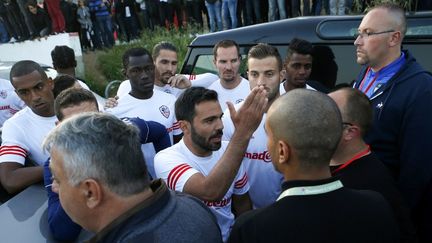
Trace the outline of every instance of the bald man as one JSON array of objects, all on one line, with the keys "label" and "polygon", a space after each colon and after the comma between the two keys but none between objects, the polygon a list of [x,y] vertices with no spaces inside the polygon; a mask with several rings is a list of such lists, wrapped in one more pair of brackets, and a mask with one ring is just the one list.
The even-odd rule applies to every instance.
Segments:
[{"label": "bald man", "polygon": [[416,242],[416,235],[415,230],[411,221],[409,211],[388,170],[370,149],[369,145],[364,142],[363,137],[370,127],[372,122],[372,110],[369,99],[361,91],[351,88],[343,88],[328,94],[336,103],[342,115],[343,127],[342,137],[334,154],[330,162],[330,166],[333,176],[337,176],[341,181],[343,185],[353,189],[366,190],[372,190],[381,193],[387,200],[391,206],[398,222],[401,234],[401,242]]},{"label": "bald man", "polygon": [[239,218],[233,228],[229,242],[375,242],[399,242],[399,234],[393,214],[388,204],[382,196],[375,192],[365,190],[361,191],[345,188],[339,180],[331,177],[328,164],[338,144],[342,130],[342,119],[337,106],[327,95],[317,92],[304,89],[294,89],[276,100],[268,111],[265,126],[268,137],[268,147],[275,169],[284,175],[283,190],[276,202],[268,207],[247,213]]},{"label": "bald man", "polygon": [[374,7],[366,14],[358,28],[358,35],[354,43],[357,48],[357,62],[364,66],[362,71],[358,77],[354,87],[360,90],[370,98],[374,111],[372,128],[365,138],[367,142],[378,157],[391,171],[404,198],[411,209],[414,221],[420,233],[425,235],[425,242],[432,242],[432,171],[432,162],[430,152],[432,145],[432,75],[420,66],[408,51],[401,51],[402,41],[406,33],[407,27],[404,10],[394,4],[386,4]]}]

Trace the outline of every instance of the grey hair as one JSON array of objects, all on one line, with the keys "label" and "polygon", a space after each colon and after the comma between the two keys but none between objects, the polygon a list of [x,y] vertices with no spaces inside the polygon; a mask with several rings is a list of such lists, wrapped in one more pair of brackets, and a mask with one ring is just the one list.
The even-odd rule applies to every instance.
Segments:
[{"label": "grey hair", "polygon": [[149,186],[149,179],[147,170],[141,148],[138,129],[134,125],[129,125],[117,118],[111,115],[97,112],[90,112],[74,116],[64,121],[52,131],[48,135],[43,144],[43,148],[51,152],[54,147],[63,157],[63,166],[69,182],[71,185],[76,186],[82,181],[89,178],[94,179],[105,186],[112,192],[121,196],[128,196],[136,194],[142,191]]},{"label": "grey hair", "polygon": [[295,150],[300,161],[302,169],[317,168],[327,166],[339,142],[342,131],[342,121],[340,112],[335,102],[328,96],[319,92],[303,89],[295,89],[278,98],[272,105],[269,110],[268,124],[272,132],[277,140],[281,140],[286,142]]}]

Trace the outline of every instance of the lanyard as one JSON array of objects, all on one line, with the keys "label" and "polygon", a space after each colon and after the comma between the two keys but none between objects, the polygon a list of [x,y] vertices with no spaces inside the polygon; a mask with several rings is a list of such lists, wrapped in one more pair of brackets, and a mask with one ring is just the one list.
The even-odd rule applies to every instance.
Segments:
[{"label": "lanyard", "polygon": [[371,146],[367,145],[367,148],[361,151],[355,155],[349,160],[345,163],[340,166],[333,171],[332,174],[334,174],[339,171],[343,169],[352,163],[356,160],[362,157],[370,154],[371,152],[370,147]]},{"label": "lanyard", "polygon": [[288,190],[283,191],[276,201],[278,201],[283,198],[288,196],[307,195],[312,195],[321,194],[336,190],[343,187],[343,185],[340,180],[339,180],[325,184],[314,186],[295,187],[287,189]]},{"label": "lanyard", "polygon": [[369,90],[375,82],[378,77],[378,71],[376,74],[374,78],[369,84],[366,88],[366,90],[363,90],[363,87],[365,83],[365,80],[367,77],[371,68],[369,66],[365,75],[360,84],[360,85],[359,89],[362,90],[367,96],[367,94]]}]

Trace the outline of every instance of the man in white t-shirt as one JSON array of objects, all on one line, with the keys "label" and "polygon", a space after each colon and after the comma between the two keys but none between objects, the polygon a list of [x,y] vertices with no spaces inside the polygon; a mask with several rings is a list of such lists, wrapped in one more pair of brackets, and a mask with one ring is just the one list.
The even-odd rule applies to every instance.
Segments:
[{"label": "man in white t-shirt", "polygon": [[237,104],[244,100],[250,92],[249,83],[248,81],[240,76],[239,70],[241,63],[241,58],[238,44],[232,40],[222,40],[215,45],[213,49],[214,61],[213,59],[214,64],[218,71],[219,79],[207,88],[214,90],[218,93],[219,101],[223,111],[227,108],[226,103],[228,101]]},{"label": "man in white t-shirt", "polygon": [[48,77],[40,65],[32,61],[20,61],[13,65],[10,74],[11,82],[14,87],[17,94],[23,100],[27,107],[18,112],[4,123],[2,131],[2,144],[0,148],[0,180],[4,188],[9,193],[13,194],[43,179],[43,170],[42,166],[25,167],[26,159],[30,159],[38,165],[42,165],[49,155],[42,148],[42,141],[51,129],[55,127],[56,118],[54,114],[54,106],[53,83],[52,79]]},{"label": "man in white t-shirt", "polygon": [[[274,202],[280,194],[281,190],[281,185],[283,181],[283,175],[276,171],[273,166],[266,144],[267,138],[264,127],[264,123],[266,114],[264,113],[262,122],[254,132],[244,155],[243,162],[246,168],[249,178],[250,188],[249,193],[253,203],[254,208],[262,208]],[[276,48],[266,44],[258,44],[250,49],[248,56],[248,77],[251,89],[258,87],[264,87],[267,91],[268,104],[264,111],[266,112],[270,106],[279,96],[279,85],[280,81],[283,77],[282,66],[282,60]],[[223,117],[224,127],[224,139],[231,140],[236,128],[229,118]],[[245,104],[241,103],[234,108],[239,109]]]},{"label": "man in white t-shirt", "polygon": [[17,112],[25,107],[25,106],[24,102],[20,99],[16,93],[14,88],[10,82],[9,80],[1,79],[0,80],[0,127],[2,127],[5,121],[11,117]]},{"label": "man in white t-shirt", "polygon": [[[207,87],[217,79],[216,75],[209,73],[198,75],[186,75],[176,74],[178,62],[177,53],[178,51],[176,47],[171,43],[163,41],[155,45],[152,52],[152,56],[155,66],[155,75],[154,88],[167,93],[172,94],[177,97],[187,88],[191,86],[200,86]],[[117,91],[117,96],[120,97],[129,92],[131,88],[129,80],[125,80],[120,85]]]},{"label": "man in white t-shirt", "polygon": [[[181,136],[181,131],[178,126],[175,116],[175,110],[174,106],[176,98],[172,95],[153,88],[154,84],[155,68],[151,55],[145,48],[133,48],[126,51],[123,56],[124,75],[130,80],[131,86],[131,91],[127,94],[120,97],[117,106],[106,110],[108,112],[120,118],[125,117],[138,117],[145,120],[158,122],[166,127],[171,139],[172,143],[180,140]],[[154,173],[153,162],[155,152],[152,144],[146,144],[142,147],[150,175],[154,178],[156,178]]]},{"label": "man in white t-shirt", "polygon": [[155,169],[157,177],[162,178],[172,190],[188,193],[204,201],[216,216],[222,232],[223,239],[226,240],[234,220],[234,214],[239,215],[244,212],[251,209],[251,202],[247,192],[249,188],[247,175],[241,163],[245,151],[253,132],[261,122],[263,112],[267,104],[266,91],[263,87],[254,89],[244,102],[244,106],[236,112],[232,103],[229,104],[231,117],[236,128],[230,142],[222,141],[223,124],[221,119],[223,114],[217,98],[218,96],[215,91],[200,87],[193,87],[186,90],[176,101],[176,112],[184,137],[179,143],[158,153],[155,158]]},{"label": "man in white t-shirt", "polygon": [[285,73],[285,80],[281,83],[280,90],[280,94],[282,95],[291,90],[297,88],[304,88],[312,90],[316,90],[307,84],[307,82],[311,74],[312,68],[313,51],[313,47],[311,43],[305,40],[294,38],[290,43],[287,52],[284,65]]}]

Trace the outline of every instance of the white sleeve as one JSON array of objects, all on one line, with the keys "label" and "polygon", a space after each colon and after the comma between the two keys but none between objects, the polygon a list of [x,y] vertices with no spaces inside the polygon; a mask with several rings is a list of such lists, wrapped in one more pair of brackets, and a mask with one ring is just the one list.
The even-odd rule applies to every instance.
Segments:
[{"label": "white sleeve", "polygon": [[191,86],[194,87],[196,87],[195,86],[208,88],[211,84],[219,79],[218,75],[216,75],[212,73],[203,73],[205,74],[191,75],[186,75],[184,76],[188,77],[191,82]]},{"label": "white sleeve", "polygon": [[120,97],[124,95],[129,93],[131,90],[131,85],[129,80],[126,80],[122,82],[119,87],[117,91],[117,96]]},{"label": "white sleeve", "polygon": [[222,140],[226,141],[230,141],[235,129],[234,125],[231,119],[229,109],[227,108],[224,112],[224,114],[222,118],[223,126],[224,124]]},{"label": "white sleeve", "polygon": [[186,158],[179,153],[169,154],[174,151],[168,149],[157,153],[154,159],[154,166],[157,178],[163,179],[170,189],[177,191],[183,192],[184,186],[190,177],[194,174],[200,172],[185,162]]},{"label": "white sleeve", "polygon": [[172,110],[174,115],[173,116],[173,122],[172,126],[170,130],[172,129],[174,137],[175,135],[179,135],[182,134],[182,130],[180,128],[180,124],[177,120],[177,119],[175,115],[175,99],[174,99],[172,104],[171,107],[172,107],[171,110]]},{"label": "white sleeve", "polygon": [[247,173],[245,168],[244,167],[243,162],[240,167],[236,177],[234,181],[234,191],[233,193],[237,195],[242,195],[249,191],[250,185],[249,185]]},{"label": "white sleeve", "polygon": [[4,124],[2,131],[2,144],[0,148],[0,163],[5,162],[14,162],[19,163],[23,165],[25,164],[25,159],[28,155],[28,147],[22,142],[26,140],[24,131],[8,120]]}]

